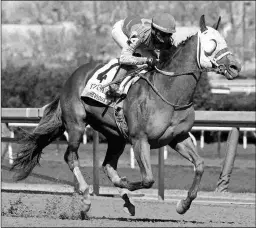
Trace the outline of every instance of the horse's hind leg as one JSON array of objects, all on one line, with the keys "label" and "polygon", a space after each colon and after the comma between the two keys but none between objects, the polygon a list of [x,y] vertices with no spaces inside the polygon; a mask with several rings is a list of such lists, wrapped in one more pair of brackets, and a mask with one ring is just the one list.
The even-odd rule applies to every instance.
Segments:
[{"label": "horse's hind leg", "polygon": [[[79,195],[82,195],[82,199],[83,205],[84,206],[83,211],[87,212],[90,208],[91,204],[89,197],[89,186],[86,182],[80,170],[79,158],[78,154],[78,150],[83,137],[84,132],[86,125],[83,120],[85,116],[85,111],[83,109],[83,112],[78,112],[78,110],[72,112],[70,108],[69,116],[65,116],[65,123],[67,132],[69,137],[68,142],[68,146],[64,156],[64,159],[73,173],[78,183],[78,191]],[[73,113],[73,116],[70,114]],[[81,113],[84,114],[84,115],[81,115]]]},{"label": "horse's hind leg", "polygon": [[194,168],[195,174],[192,185],[189,190],[188,193],[187,198],[178,202],[177,207],[176,209],[179,214],[183,214],[189,209],[192,202],[196,197],[200,184],[201,178],[203,174],[204,170],[204,162],[202,158],[198,155],[197,149],[189,135],[188,134],[180,140],[177,144],[169,144],[170,146],[184,157],[194,164]]},{"label": "horse's hind leg", "polygon": [[[109,137],[108,140],[108,147],[104,161],[102,165],[103,169],[103,170],[113,184],[119,183],[121,181],[126,179],[124,178],[120,178],[117,172],[117,165],[119,158],[123,152],[124,149],[126,144],[125,140],[121,138],[113,138]],[[121,197],[125,202],[124,207],[124,211],[129,214],[133,216],[135,215],[135,207],[133,203],[129,198],[127,189],[117,187],[118,190]]]}]

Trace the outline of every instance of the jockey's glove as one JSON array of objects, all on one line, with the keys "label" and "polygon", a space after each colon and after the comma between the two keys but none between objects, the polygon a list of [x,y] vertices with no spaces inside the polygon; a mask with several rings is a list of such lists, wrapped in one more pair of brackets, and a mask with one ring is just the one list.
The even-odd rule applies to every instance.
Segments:
[{"label": "jockey's glove", "polygon": [[155,59],[156,58],[149,57],[146,62],[148,65],[148,66],[152,68],[158,64],[159,60]]}]

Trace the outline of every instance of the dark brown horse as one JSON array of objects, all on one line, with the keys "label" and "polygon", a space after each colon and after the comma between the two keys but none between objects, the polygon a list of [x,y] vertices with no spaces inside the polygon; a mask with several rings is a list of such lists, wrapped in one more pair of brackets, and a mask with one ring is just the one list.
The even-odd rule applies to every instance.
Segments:
[{"label": "dark brown horse", "polygon": [[[31,134],[24,132],[24,136],[20,141],[23,145],[14,162],[13,168],[18,168],[17,181],[26,178],[38,163],[43,149],[66,130],[69,136],[68,145],[64,158],[79,183],[78,191],[81,195],[84,203],[84,210],[88,211],[91,204],[89,197],[89,187],[80,171],[78,150],[86,125],[90,126],[104,135],[108,143],[108,147],[103,165],[104,172],[118,189],[125,202],[124,206],[132,216],[135,212],[135,208],[127,193],[127,189],[131,191],[146,188],[151,188],[154,182],[154,178],[152,174],[150,158],[150,149],[158,148],[168,145],[194,164],[195,176],[191,187],[185,200],[181,200],[177,206],[177,212],[183,215],[189,208],[192,201],[196,198],[204,168],[203,159],[198,155],[197,150],[190,137],[189,133],[194,123],[195,115],[192,103],[194,93],[199,79],[202,73],[208,70],[217,71],[222,74],[228,79],[232,79],[238,76],[241,66],[235,58],[228,50],[226,42],[217,30],[220,20],[212,27],[206,26],[204,16],[200,17],[200,29],[197,33],[178,45],[174,52],[166,52],[162,56],[163,63],[157,68],[145,74],[131,87],[123,104],[123,111],[128,128],[128,138],[124,137],[119,130],[115,121],[113,108],[101,104],[93,100],[82,100],[81,95],[82,91],[90,78],[98,67],[91,69],[88,64],[82,65],[67,80],[60,95],[46,107],[44,114],[39,124]],[[137,182],[128,181],[125,177],[119,177],[117,170],[118,160],[123,151],[127,142],[132,144],[137,162],[140,168],[142,180]]]}]

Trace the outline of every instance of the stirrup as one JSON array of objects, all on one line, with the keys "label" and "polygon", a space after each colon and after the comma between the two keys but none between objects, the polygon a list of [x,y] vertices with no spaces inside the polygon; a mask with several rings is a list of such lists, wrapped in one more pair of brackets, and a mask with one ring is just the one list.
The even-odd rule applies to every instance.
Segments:
[{"label": "stirrup", "polygon": [[117,91],[119,88],[120,87],[116,84],[113,84],[109,85],[109,90],[113,91]]},{"label": "stirrup", "polygon": [[120,90],[119,91],[119,86],[115,84],[111,84],[113,85],[109,85],[109,90],[107,91],[107,95],[113,97],[120,97],[122,94]]}]

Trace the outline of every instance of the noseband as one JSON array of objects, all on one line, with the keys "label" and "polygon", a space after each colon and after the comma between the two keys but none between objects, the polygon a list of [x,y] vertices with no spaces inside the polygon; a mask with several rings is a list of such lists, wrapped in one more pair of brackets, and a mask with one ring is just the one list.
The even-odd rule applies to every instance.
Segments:
[{"label": "noseband", "polygon": [[209,58],[212,64],[216,67],[214,71],[220,74],[226,74],[227,70],[226,66],[223,64],[218,64],[217,61],[218,61],[227,55],[231,54],[231,52],[227,49],[229,48],[224,48],[218,52],[215,56],[216,57],[210,58]]}]

